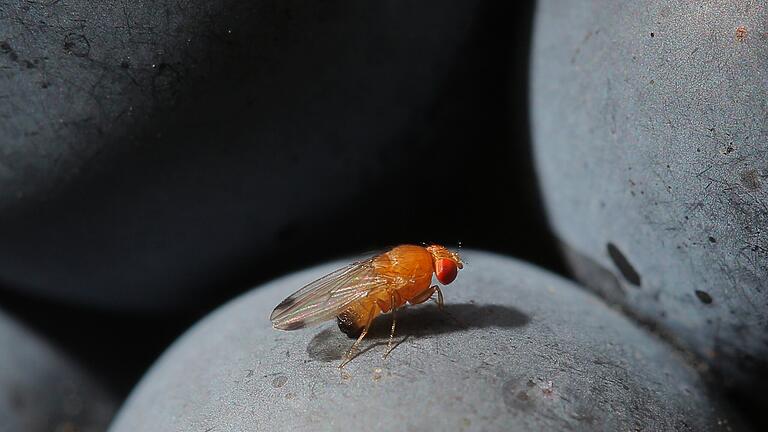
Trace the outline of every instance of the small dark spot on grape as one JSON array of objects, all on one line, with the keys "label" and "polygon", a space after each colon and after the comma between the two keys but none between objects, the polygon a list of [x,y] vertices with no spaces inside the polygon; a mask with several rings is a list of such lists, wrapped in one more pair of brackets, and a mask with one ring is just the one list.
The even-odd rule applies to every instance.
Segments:
[{"label": "small dark spot on grape", "polygon": [[641,277],[623,253],[612,243],[607,243],[607,251],[609,256],[626,280],[632,284],[639,287],[641,284]]},{"label": "small dark spot on grape", "polygon": [[761,187],[760,175],[756,169],[751,169],[740,173],[740,178],[742,185],[751,190],[759,190]]},{"label": "small dark spot on grape", "polygon": [[287,376],[283,375],[278,375],[278,376],[274,378],[272,382],[272,386],[275,388],[280,388],[284,386],[287,382],[288,380]]},{"label": "small dark spot on grape", "polygon": [[91,47],[89,41],[85,35],[81,34],[70,33],[65,37],[63,46],[65,51],[70,54],[74,55],[78,57],[88,57]]},{"label": "small dark spot on grape", "polygon": [[702,303],[706,304],[710,304],[714,301],[713,300],[709,293],[699,290],[695,290],[695,293],[698,298]]},{"label": "small dark spot on grape", "polygon": [[748,32],[745,26],[739,26],[736,28],[735,35],[735,39],[739,42],[743,42],[746,38],[748,34]]}]

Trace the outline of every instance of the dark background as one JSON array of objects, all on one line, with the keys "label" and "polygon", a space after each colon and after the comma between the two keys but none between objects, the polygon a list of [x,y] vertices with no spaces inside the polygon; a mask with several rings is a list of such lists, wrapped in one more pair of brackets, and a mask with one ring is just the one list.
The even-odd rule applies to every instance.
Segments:
[{"label": "dark background", "polygon": [[[409,44],[376,41],[377,34],[359,36],[354,25],[335,27],[317,16],[278,9],[277,25],[267,30],[250,25],[250,10],[221,11],[218,19],[237,35],[223,44],[215,37],[195,48],[214,59],[204,74],[194,74],[181,62],[155,65],[151,93],[168,99],[154,100],[150,115],[134,121],[130,134],[110,137],[110,149],[90,159],[74,177],[41,200],[28,200],[0,214],[5,270],[0,277],[0,303],[18,317],[52,339],[99,376],[121,396],[127,393],[157,356],[190,325],[227,300],[271,278],[327,260],[402,243],[438,242],[449,246],[491,250],[521,258],[562,274],[564,269],[540,205],[531,160],[527,92],[532,5],[488,0],[474,8],[465,40],[460,43],[451,62],[438,63],[441,79],[408,115],[392,142],[376,142],[367,118],[357,121],[355,104],[366,106],[368,79],[361,73],[374,55],[381,68],[418,72],[418,64],[396,64],[418,58],[418,53],[402,53]],[[307,42],[330,32],[334,33],[326,47],[334,45],[334,39],[371,37],[358,48],[326,53]],[[441,24],[440,11],[423,8],[402,29],[422,31]],[[329,102],[315,105],[302,83],[313,77],[327,80],[319,97]],[[410,107],[408,89],[421,81],[408,84],[381,83],[405,92],[392,92],[391,105]],[[258,73],[259,55],[278,59],[290,47],[289,61]],[[37,280],[64,288],[51,297],[32,288]],[[273,140],[241,138],[266,123]],[[292,45],[279,37],[301,27],[306,39]],[[126,291],[135,290],[141,301],[121,308]],[[366,19],[341,7],[333,13],[349,13],[352,24]],[[213,25],[204,31],[224,37],[230,32]],[[88,289],[98,293],[99,301],[82,300]],[[112,66],[130,71],[139,67],[124,61]],[[260,96],[245,102],[240,94],[251,92]],[[338,65],[335,71],[318,70],[328,64]],[[382,128],[390,119],[382,108]],[[264,41],[273,40],[275,48],[265,49]],[[77,300],[69,301],[66,293],[76,293]]]}]

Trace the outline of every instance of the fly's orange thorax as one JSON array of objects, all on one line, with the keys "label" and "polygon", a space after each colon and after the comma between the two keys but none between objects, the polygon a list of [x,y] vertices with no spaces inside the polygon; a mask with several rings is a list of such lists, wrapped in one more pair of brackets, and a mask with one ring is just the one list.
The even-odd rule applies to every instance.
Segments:
[{"label": "fly's orange thorax", "polygon": [[397,293],[400,297],[397,302],[398,307],[425,290],[430,286],[434,269],[432,255],[423,247],[412,245],[403,245],[395,248],[377,257],[374,263],[377,273],[392,279],[405,282],[396,284]]},{"label": "fly's orange thorax", "polygon": [[389,312],[392,308],[392,295],[396,307],[401,307],[408,301],[430,287],[434,269],[432,255],[423,247],[411,245],[404,245],[396,247],[374,259],[373,264],[377,274],[393,280],[393,292],[382,291],[364,298],[350,305],[338,318],[339,327],[347,334],[352,337],[356,336],[368,321],[379,314]]}]

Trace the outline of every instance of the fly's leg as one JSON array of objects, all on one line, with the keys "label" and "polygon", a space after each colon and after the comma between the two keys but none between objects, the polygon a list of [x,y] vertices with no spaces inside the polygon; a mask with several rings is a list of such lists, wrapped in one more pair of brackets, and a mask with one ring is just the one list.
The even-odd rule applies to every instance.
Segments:
[{"label": "fly's leg", "polygon": [[347,352],[342,363],[337,368],[341,369],[354,358],[353,354],[358,346],[361,342],[363,338],[367,335],[372,322],[375,316],[375,306],[371,308],[366,325],[360,335]]},{"label": "fly's leg", "polygon": [[438,285],[433,285],[412,299],[409,300],[409,303],[413,304],[417,304],[422,303],[432,298],[433,294],[436,292],[438,296],[437,297],[436,302],[439,310],[444,311],[444,301],[442,292]]},{"label": "fly's leg", "polygon": [[395,301],[394,293],[391,293],[391,301],[392,323],[391,330],[386,352],[383,354],[382,359],[386,359],[387,357],[393,349],[393,342],[395,333],[396,323],[396,313],[397,307]]},{"label": "fly's leg", "polygon": [[440,311],[444,311],[444,301],[443,294],[441,290],[438,285],[433,285],[433,289],[437,292],[438,296],[436,300],[438,308]]},{"label": "fly's leg", "polygon": [[353,353],[356,349],[359,344],[366,335],[368,331],[368,326],[366,326],[358,338],[353,344],[347,352],[344,357],[344,359],[338,368],[341,369],[354,358]]}]

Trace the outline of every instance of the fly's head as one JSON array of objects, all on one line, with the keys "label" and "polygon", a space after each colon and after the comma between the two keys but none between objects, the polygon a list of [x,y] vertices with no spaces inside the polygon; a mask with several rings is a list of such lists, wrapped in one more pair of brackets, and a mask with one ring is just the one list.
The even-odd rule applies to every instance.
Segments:
[{"label": "fly's head", "polygon": [[439,282],[444,285],[447,285],[454,281],[458,273],[458,270],[463,268],[463,262],[457,253],[451,251],[440,245],[431,245],[426,248],[432,256],[435,275]]}]

